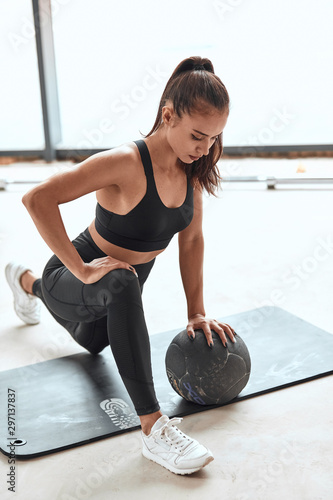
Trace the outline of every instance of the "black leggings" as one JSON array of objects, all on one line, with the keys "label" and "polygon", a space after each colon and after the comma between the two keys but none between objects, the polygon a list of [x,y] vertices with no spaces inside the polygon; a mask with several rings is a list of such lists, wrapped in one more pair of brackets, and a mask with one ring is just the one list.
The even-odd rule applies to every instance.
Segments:
[{"label": "black leggings", "polygon": [[[33,293],[41,299],[52,315],[71,335],[83,347],[93,354],[97,354],[110,344],[120,374],[138,415],[150,414],[159,410],[153,383],[149,337],[144,316],[141,296],[144,284],[153,266],[155,259],[147,263],[135,265],[138,279],[133,272],[126,269],[114,269],[94,284],[85,284],[75,277],[54,254],[48,262],[41,278],[34,282]],[[72,242],[85,263],[98,258],[107,256],[96,246],[87,228]]]}]

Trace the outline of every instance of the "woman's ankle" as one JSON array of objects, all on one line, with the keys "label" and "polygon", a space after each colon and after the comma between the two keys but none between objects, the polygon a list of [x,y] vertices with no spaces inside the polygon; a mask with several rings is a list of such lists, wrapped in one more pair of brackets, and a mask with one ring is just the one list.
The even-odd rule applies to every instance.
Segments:
[{"label": "woman's ankle", "polygon": [[27,270],[21,275],[20,280],[20,284],[23,290],[27,293],[33,295],[33,283],[36,281],[37,277],[29,270]]},{"label": "woman's ankle", "polygon": [[141,423],[141,427],[144,434],[149,435],[153,426],[158,419],[163,415],[161,411],[160,410],[156,412],[154,412],[154,413],[141,416],[139,416]]}]

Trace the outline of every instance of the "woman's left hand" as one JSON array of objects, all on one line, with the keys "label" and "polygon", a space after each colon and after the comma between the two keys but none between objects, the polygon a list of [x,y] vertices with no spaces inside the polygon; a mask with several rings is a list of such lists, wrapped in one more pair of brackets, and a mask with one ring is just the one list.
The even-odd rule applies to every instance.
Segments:
[{"label": "woman's left hand", "polygon": [[194,341],[195,335],[195,329],[202,329],[206,338],[207,342],[210,347],[213,347],[213,341],[212,337],[211,330],[213,330],[217,333],[225,347],[227,346],[227,340],[226,333],[232,342],[236,342],[235,337],[236,333],[233,328],[229,325],[224,323],[219,322],[216,320],[207,318],[201,314],[195,314],[190,317],[187,326],[187,332],[189,337]]}]

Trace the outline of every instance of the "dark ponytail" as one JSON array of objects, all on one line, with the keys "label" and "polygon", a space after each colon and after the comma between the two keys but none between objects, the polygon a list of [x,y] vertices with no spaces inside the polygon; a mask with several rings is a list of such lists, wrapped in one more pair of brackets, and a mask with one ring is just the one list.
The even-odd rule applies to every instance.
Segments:
[{"label": "dark ponytail", "polygon": [[[147,137],[151,135],[158,130],[162,123],[162,109],[169,100],[172,103],[175,113],[181,118],[184,113],[190,114],[195,111],[202,112],[208,111],[212,107],[223,113],[229,111],[229,95],[224,85],[218,76],[215,74],[212,62],[208,59],[195,56],[183,60],[175,69],[167,83],[161,98],[156,119],[152,129],[146,136]],[[221,178],[216,164],[221,157],[223,152],[222,137],[222,133],[216,140],[210,149],[209,154],[190,164],[181,163],[184,170],[194,186],[198,183],[202,189],[203,188],[210,194],[214,194],[215,189],[218,187]]]}]

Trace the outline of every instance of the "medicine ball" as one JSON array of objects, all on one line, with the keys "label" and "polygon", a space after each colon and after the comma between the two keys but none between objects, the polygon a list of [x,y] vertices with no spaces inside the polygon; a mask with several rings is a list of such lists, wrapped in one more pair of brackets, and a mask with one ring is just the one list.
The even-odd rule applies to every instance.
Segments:
[{"label": "medicine ball", "polygon": [[227,337],[227,348],[223,344],[218,335],[212,330],[212,335],[214,346],[210,349],[202,329],[196,331],[194,340],[189,339],[186,329],[176,335],[168,347],[165,360],[168,379],[172,387],[177,393],[188,401],[203,405],[224,404],[235,398],[243,389],[249,380],[251,365],[250,355],[244,342],[239,335],[236,335],[236,344]]}]

